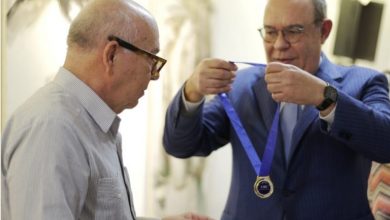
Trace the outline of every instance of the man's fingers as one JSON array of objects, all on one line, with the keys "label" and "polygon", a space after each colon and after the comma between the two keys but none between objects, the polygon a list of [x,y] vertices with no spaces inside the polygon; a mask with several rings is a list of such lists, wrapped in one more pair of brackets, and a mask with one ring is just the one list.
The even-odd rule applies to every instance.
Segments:
[{"label": "man's fingers", "polygon": [[278,62],[272,62],[268,63],[266,68],[265,70],[266,74],[276,73],[286,70],[289,66],[289,65]]}]

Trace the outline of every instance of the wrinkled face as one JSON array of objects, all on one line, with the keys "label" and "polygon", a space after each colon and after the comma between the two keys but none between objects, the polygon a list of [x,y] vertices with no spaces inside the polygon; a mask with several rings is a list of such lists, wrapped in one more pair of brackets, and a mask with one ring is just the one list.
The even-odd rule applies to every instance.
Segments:
[{"label": "wrinkled face", "polygon": [[[311,0],[269,0],[265,11],[264,20],[264,27],[268,30],[274,31],[268,33],[277,35],[273,42],[268,42],[264,40],[265,49],[268,62],[280,62],[294,65],[309,72],[314,74],[318,69],[322,44],[326,38],[321,34],[322,24],[320,21],[316,26],[314,23],[314,7]],[[299,34],[298,41],[294,42],[289,42],[286,36],[289,34]],[[298,30],[303,31],[300,33],[292,32]],[[293,27],[302,27],[297,29]]]},{"label": "wrinkled face", "polygon": [[[138,103],[138,99],[144,95],[144,91],[147,89],[149,81],[151,80],[151,72],[154,64],[154,60],[144,54],[127,49],[118,45],[116,52],[115,59],[114,57],[113,74],[111,88],[112,93],[111,97],[113,105],[113,110],[118,113],[127,108],[134,108]],[[135,46],[151,53],[155,54],[159,51],[158,32],[157,27],[148,25],[144,23],[144,24],[137,25],[138,29],[137,35],[129,42]]]}]

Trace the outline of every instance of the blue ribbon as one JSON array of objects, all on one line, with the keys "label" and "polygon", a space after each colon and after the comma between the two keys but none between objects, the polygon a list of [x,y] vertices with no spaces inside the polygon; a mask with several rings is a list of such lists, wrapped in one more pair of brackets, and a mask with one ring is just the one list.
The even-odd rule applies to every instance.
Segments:
[{"label": "blue ribbon", "polygon": [[230,61],[228,62],[239,64],[244,64],[252,66],[261,67],[266,67],[266,64],[258,63],[250,62],[234,61]]},{"label": "blue ribbon", "polygon": [[[272,124],[267,140],[266,146],[263,155],[263,161],[262,163],[259,157],[258,157],[254,147],[251,142],[246,131],[241,122],[237,114],[229,100],[226,93],[220,93],[218,95],[226,112],[235,131],[250,161],[255,171],[258,176],[269,176],[271,166],[276,146],[276,142],[278,134],[278,129],[280,114],[280,109],[279,102],[277,105]],[[246,62],[230,62],[235,63],[240,63],[254,66],[258,66],[265,67],[265,64]]]}]

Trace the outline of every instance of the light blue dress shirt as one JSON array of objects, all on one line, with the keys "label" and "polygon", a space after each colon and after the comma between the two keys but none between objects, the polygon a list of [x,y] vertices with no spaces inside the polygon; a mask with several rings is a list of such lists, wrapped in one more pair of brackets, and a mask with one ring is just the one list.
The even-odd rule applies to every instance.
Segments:
[{"label": "light blue dress shirt", "polygon": [[2,138],[2,219],[13,220],[37,220],[104,219],[127,220],[135,218],[129,179],[126,168],[122,166],[121,137],[118,131],[120,119],[96,93],[74,75],[62,67],[53,81],[42,88],[17,110],[10,119],[4,131]]}]

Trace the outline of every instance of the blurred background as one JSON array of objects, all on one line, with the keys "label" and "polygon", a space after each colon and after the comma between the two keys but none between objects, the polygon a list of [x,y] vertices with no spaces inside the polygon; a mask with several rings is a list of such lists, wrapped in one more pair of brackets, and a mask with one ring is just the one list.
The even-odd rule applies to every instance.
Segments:
[{"label": "blurred background", "polygon": [[[262,0],[247,0],[243,1],[227,0],[135,0],[155,15],[160,31],[160,55],[168,60],[159,80],[150,82],[148,90],[136,108],[123,112],[120,116],[122,120],[120,129],[123,139],[124,162],[129,172],[137,214],[141,216],[158,216],[189,211],[195,211],[219,219],[223,209],[229,188],[231,171],[231,150],[229,146],[221,148],[206,158],[176,159],[166,155],[161,145],[163,121],[168,103],[197,64],[202,58],[213,57],[237,61],[265,62],[265,56],[261,38],[257,30],[262,24],[263,12],[266,2]],[[1,0],[1,124],[3,129],[6,121],[14,111],[19,106],[40,87],[52,79],[63,62],[66,54],[66,37],[70,22],[88,0]],[[333,31],[322,49],[332,61],[345,65],[356,64],[373,68],[385,72],[390,70],[390,53],[390,15],[389,2],[385,0],[328,0],[328,17],[334,21]],[[390,209],[389,189],[390,179],[390,166],[375,164],[370,180],[375,182],[368,192],[378,219],[389,217]],[[375,203],[376,198],[385,198]]]}]

